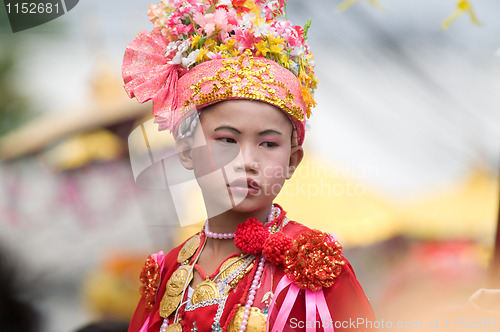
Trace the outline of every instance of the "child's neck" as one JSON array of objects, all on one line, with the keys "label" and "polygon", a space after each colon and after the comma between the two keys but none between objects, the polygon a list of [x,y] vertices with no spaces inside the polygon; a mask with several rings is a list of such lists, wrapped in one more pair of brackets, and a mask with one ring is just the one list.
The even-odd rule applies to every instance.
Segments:
[{"label": "child's neck", "polygon": [[256,218],[263,223],[267,223],[267,219],[270,212],[271,206],[269,208],[256,211],[252,211],[251,213],[241,212],[230,210],[223,213],[214,217],[209,218],[210,231],[216,233],[234,233],[237,229],[237,225],[244,222],[250,218]]}]

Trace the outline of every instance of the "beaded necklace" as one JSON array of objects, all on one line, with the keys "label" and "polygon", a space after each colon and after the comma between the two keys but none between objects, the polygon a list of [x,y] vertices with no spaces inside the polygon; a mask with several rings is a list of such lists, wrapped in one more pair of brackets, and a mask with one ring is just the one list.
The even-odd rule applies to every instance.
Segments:
[{"label": "beaded necklace", "polygon": [[[250,313],[255,297],[256,293],[263,271],[265,262],[265,258],[261,255],[258,265],[248,292],[247,300],[245,305],[241,324],[238,332],[243,332],[246,330]],[[230,239],[235,237],[235,233],[214,233],[209,230],[209,222],[207,218],[204,228],[205,238],[201,248],[198,252],[197,256],[192,264],[193,268],[196,264],[206,243],[208,237],[216,239]],[[226,294],[218,299],[218,306],[217,313],[212,326],[212,332],[219,332],[223,330],[219,322],[219,320],[224,309],[225,303],[229,292],[226,290]],[[231,274],[231,277],[238,282],[249,270],[247,264],[244,268],[239,268]],[[267,225],[279,215],[281,211],[278,207],[272,206],[271,210],[267,218]],[[169,318],[164,318],[160,331],[161,332],[165,332],[170,330],[169,322]],[[186,305],[189,300],[180,303],[176,311],[174,321],[178,323],[180,314],[179,309],[185,305]],[[182,297],[183,299],[190,280],[186,280],[186,284],[182,293]],[[214,277],[214,280],[225,270],[229,268],[234,262],[227,266]],[[193,331],[197,331],[196,325],[194,325]]]}]

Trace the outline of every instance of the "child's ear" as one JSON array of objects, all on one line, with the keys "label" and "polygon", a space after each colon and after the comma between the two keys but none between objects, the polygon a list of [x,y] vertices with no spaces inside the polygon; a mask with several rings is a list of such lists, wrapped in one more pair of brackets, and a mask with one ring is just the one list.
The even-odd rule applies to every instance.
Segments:
[{"label": "child's ear", "polygon": [[290,155],[289,166],[288,166],[286,179],[290,179],[292,176],[295,170],[303,159],[304,153],[302,146],[298,145],[294,146],[292,146]]},{"label": "child's ear", "polygon": [[191,170],[193,169],[192,148],[192,140],[191,136],[186,138],[181,138],[176,140],[175,142],[175,146],[178,158],[181,163],[186,169]]}]

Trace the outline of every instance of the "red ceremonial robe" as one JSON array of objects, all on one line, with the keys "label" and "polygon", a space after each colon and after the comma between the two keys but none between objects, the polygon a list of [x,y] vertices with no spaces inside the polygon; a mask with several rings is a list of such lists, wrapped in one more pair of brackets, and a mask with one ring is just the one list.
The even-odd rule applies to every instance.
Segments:
[{"label": "red ceremonial robe", "polygon": [[[349,262],[344,258],[344,264],[340,273],[336,278],[332,286],[323,288],[321,296],[324,296],[331,319],[327,321],[313,308],[316,312],[313,319],[306,315],[306,290],[301,289],[293,300],[291,311],[288,317],[283,317],[280,310],[285,300],[288,289],[294,285],[287,286],[277,297],[275,306],[269,316],[267,312],[271,301],[270,292],[274,293],[279,282],[285,275],[285,268],[281,265],[274,265],[268,261],[265,262],[263,273],[252,306],[260,309],[267,317],[270,331],[277,331],[273,328],[277,319],[286,320],[281,331],[331,331],[328,327],[332,327],[337,331],[376,331],[372,326],[375,322],[373,311],[361,287]],[[165,257],[158,288],[152,304],[152,309],[147,309],[148,302],[143,294],[135,312],[129,328],[129,332],[159,332],[164,319],[159,314],[160,302],[166,291],[166,284],[172,274],[181,265],[176,261],[183,244],[168,253]],[[245,275],[229,293],[227,298],[219,321],[223,331],[238,331],[240,325],[231,323],[239,306],[245,306],[250,286],[256,272],[260,255],[258,255],[251,271]],[[199,332],[212,331],[212,325],[218,309],[219,303],[206,304],[202,302],[196,307],[185,310],[186,306],[182,304],[179,310],[179,316],[183,331],[192,331],[195,322]],[[285,213],[282,209],[277,221],[284,225],[280,231],[294,239],[301,234],[311,230],[305,226],[285,218]],[[247,331],[265,331],[265,326],[260,325],[255,329],[250,322]],[[171,325],[173,323],[175,312],[168,317]],[[186,290],[183,301],[188,296]]]}]

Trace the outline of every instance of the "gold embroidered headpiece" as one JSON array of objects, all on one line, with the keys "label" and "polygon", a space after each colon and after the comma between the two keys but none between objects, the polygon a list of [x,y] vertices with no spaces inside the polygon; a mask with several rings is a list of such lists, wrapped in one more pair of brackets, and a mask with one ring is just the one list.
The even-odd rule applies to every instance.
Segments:
[{"label": "gold embroidered headpiece", "polygon": [[234,99],[251,99],[266,102],[279,108],[288,115],[296,127],[299,145],[303,143],[305,122],[315,104],[312,95],[317,83],[314,73],[314,60],[305,39],[310,22],[303,29],[284,19],[285,0],[163,0],[160,4],[149,6],[149,18],[156,27],[150,32],[142,31],[126,49],[123,65],[123,76],[126,90],[131,98],[136,97],[141,103],[153,99],[153,111],[160,130],[169,129],[175,133],[180,123],[194,111],[223,100]]}]

